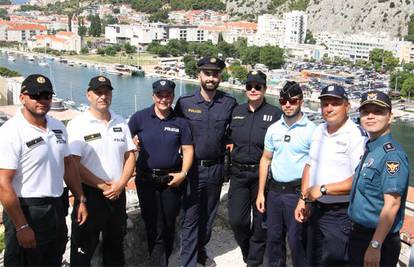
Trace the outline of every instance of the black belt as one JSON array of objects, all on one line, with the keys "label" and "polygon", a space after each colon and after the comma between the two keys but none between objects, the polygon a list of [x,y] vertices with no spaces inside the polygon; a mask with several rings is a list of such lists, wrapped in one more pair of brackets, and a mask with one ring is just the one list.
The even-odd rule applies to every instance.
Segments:
[{"label": "black belt", "polygon": [[269,184],[269,191],[283,192],[286,193],[292,193],[296,194],[299,189],[300,191],[301,183],[301,179],[299,179],[289,182],[282,182],[274,181],[274,179],[271,179],[271,181]]},{"label": "black belt", "polygon": [[180,172],[176,169],[151,169],[147,171],[138,170],[138,172],[137,179],[148,182],[152,182],[158,184],[167,184],[174,178],[168,173],[173,173]]},{"label": "black belt", "polygon": [[21,206],[38,206],[56,203],[60,201],[62,201],[61,197],[44,197],[38,198],[32,197],[34,198],[26,198],[20,197],[19,200]]},{"label": "black belt", "polygon": [[197,160],[197,165],[205,167],[209,167],[217,164],[222,163],[224,162],[223,158],[217,158],[219,159],[203,160]]},{"label": "black belt", "polygon": [[359,233],[370,234],[374,234],[376,229],[374,228],[368,228],[361,225],[357,223],[353,222],[352,225],[352,230]]},{"label": "black belt", "polygon": [[313,205],[319,209],[324,210],[338,210],[346,208],[348,208],[349,204],[349,202],[333,203],[324,203],[317,201],[315,201]]},{"label": "black belt", "polygon": [[158,176],[163,175],[167,175],[169,173],[178,172],[178,169],[150,169],[148,170],[140,170],[141,172],[146,174],[149,175]]},{"label": "black belt", "polygon": [[232,162],[232,166],[233,166],[240,170],[241,171],[249,171],[254,172],[258,170],[259,164],[243,164],[236,162]]}]

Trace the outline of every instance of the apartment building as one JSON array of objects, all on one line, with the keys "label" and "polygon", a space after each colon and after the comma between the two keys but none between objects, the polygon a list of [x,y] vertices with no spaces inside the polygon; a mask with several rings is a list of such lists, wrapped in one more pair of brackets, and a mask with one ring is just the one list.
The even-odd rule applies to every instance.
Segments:
[{"label": "apartment building", "polygon": [[47,30],[46,26],[38,24],[24,23],[17,23],[13,21],[6,21],[0,20],[0,41],[7,41],[12,42],[12,41],[24,44],[26,44],[29,39],[35,35],[46,34]]},{"label": "apartment building", "polygon": [[36,35],[31,38],[28,42],[28,48],[31,50],[35,48],[48,48],[60,51],[73,51],[79,53],[81,49],[82,45],[80,36],[76,33],[64,31],[60,31],[54,35]]}]

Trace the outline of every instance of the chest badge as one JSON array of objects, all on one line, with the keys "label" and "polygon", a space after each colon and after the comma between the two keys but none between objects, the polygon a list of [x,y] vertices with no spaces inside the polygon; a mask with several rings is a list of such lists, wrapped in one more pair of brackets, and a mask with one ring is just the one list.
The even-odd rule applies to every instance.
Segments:
[{"label": "chest badge", "polygon": [[267,114],[263,115],[263,121],[272,121],[273,117],[272,119],[272,115],[265,115]]},{"label": "chest badge", "polygon": [[30,141],[26,142],[27,147],[29,148],[34,146],[42,142],[44,142],[44,139],[41,137],[39,137]]},{"label": "chest badge", "polygon": [[193,113],[201,114],[203,112],[201,111],[203,110],[199,109],[188,108],[188,112]]},{"label": "chest badge", "polygon": [[84,136],[84,140],[87,142],[92,141],[97,139],[101,139],[102,137],[100,133],[95,133],[93,134],[89,134],[91,135]]},{"label": "chest badge", "polygon": [[120,127],[113,127],[113,131],[116,132],[122,132],[122,128]]},{"label": "chest badge", "polygon": [[387,171],[390,175],[394,175],[399,171],[400,167],[400,163],[396,161],[387,161],[386,164]]},{"label": "chest badge", "polygon": [[285,142],[289,143],[291,139],[291,136],[289,135],[285,135],[284,138],[284,142]]}]

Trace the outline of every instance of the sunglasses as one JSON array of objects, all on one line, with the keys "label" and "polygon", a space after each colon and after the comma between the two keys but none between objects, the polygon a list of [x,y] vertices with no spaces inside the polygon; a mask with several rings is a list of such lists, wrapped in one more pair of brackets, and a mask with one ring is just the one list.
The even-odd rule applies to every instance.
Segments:
[{"label": "sunglasses", "polygon": [[255,85],[254,88],[252,85],[248,84],[246,84],[246,90],[249,91],[253,89],[253,88],[257,91],[260,91],[264,88],[260,85]]},{"label": "sunglasses", "polygon": [[280,104],[282,105],[286,105],[288,101],[291,105],[295,105],[299,103],[302,99],[298,98],[296,99],[292,98],[288,99],[284,99],[280,98],[279,101]]},{"label": "sunglasses", "polygon": [[53,96],[54,95],[50,93],[46,93],[46,94],[35,95],[25,94],[23,94],[29,96],[30,99],[38,101],[41,100],[51,100]]}]

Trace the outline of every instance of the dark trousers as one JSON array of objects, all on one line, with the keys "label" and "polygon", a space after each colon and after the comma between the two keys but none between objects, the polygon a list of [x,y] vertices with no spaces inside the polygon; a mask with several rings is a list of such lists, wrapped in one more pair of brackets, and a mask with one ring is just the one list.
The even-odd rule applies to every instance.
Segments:
[{"label": "dark trousers", "polygon": [[307,266],[305,249],[306,245],[306,238],[303,225],[295,220],[294,215],[294,211],[298,202],[298,196],[294,193],[287,193],[280,191],[268,191],[266,202],[267,216],[267,256],[269,266],[275,266],[282,267],[286,266],[286,244],[285,246],[286,234],[291,253],[293,266]]},{"label": "dark trousers", "polygon": [[[257,209],[255,204],[258,190],[258,171],[240,171],[238,168],[232,167],[231,172],[230,186],[228,194],[228,209],[229,221],[233,231],[236,240],[242,252],[243,259],[248,265],[257,266],[262,264],[265,251],[266,239],[266,230],[262,228],[263,216]],[[251,214],[253,215],[253,219],[251,218]]]},{"label": "dark trousers", "polygon": [[124,191],[117,200],[110,200],[106,198],[101,190],[83,184],[83,190],[88,202],[87,205],[89,215],[88,219],[83,225],[79,225],[76,221],[76,214],[72,212],[72,227],[71,250],[70,260],[71,266],[90,266],[92,257],[99,242],[100,233],[102,232],[102,246],[103,250],[102,254],[104,266],[124,266],[124,261],[123,242],[126,231],[126,196]]},{"label": "dark trousers", "polygon": [[[350,237],[349,257],[350,261],[350,266],[357,267],[364,266],[364,256],[367,249],[374,233],[376,229],[369,229],[361,227],[353,227]],[[388,234],[383,243],[381,247],[381,253],[380,266],[387,267],[395,266],[397,265],[401,248],[401,244],[399,232]]]},{"label": "dark trousers", "polygon": [[308,261],[310,266],[348,266],[349,262],[348,254],[349,244],[349,237],[351,230],[351,221],[347,213],[348,203],[334,204],[322,204],[317,202],[312,204],[312,208],[308,226],[308,236],[307,249]]},{"label": "dark trousers", "polygon": [[181,246],[181,260],[183,266],[196,266],[197,260],[202,261],[207,257],[206,244],[210,241],[213,224],[218,208],[223,176],[223,164],[217,164],[207,167],[193,165],[189,172],[187,189],[183,199],[183,216]]},{"label": "dark trousers", "polygon": [[165,185],[156,184],[149,181],[143,181],[138,178],[136,180],[136,184],[141,210],[141,214],[144,220],[146,229],[149,253],[151,266],[158,266],[162,267],[168,265],[168,260],[173,250],[175,231],[176,218],[179,214],[181,202],[182,192],[181,186],[177,188],[172,188]]},{"label": "dark trousers", "polygon": [[62,262],[62,255],[64,254],[67,240],[67,231],[63,203],[60,198],[48,198],[45,203],[45,198],[31,198],[23,204],[21,200],[21,208],[30,226],[34,232],[37,246],[33,249],[26,249],[19,246],[17,239],[15,226],[4,210],[3,217],[5,229],[5,243],[4,266],[61,266]]}]

